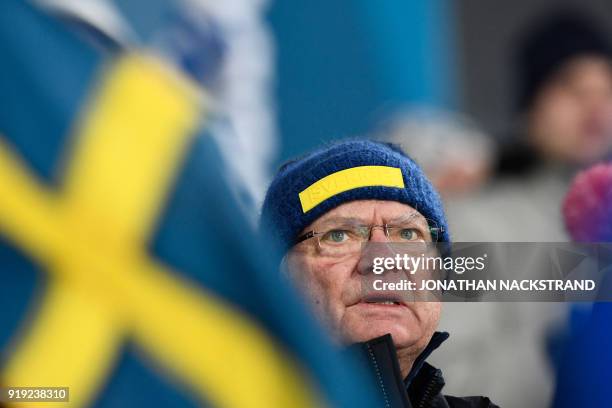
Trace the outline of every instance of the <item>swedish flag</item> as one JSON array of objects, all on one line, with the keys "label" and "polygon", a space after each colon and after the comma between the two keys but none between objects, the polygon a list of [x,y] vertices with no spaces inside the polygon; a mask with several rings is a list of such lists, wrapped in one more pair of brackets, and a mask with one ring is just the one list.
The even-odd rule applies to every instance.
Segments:
[{"label": "swedish flag", "polygon": [[[253,407],[372,406],[369,391],[350,361],[337,356],[292,293],[262,259],[260,248],[223,179],[224,165],[212,139],[206,132],[206,101],[201,89],[172,67],[146,52],[126,51],[107,56],[57,21],[20,0],[2,0],[0,7],[0,301],[0,385],[6,387],[70,387],[68,406],[203,406]],[[35,405],[60,406],[58,402]]]}]

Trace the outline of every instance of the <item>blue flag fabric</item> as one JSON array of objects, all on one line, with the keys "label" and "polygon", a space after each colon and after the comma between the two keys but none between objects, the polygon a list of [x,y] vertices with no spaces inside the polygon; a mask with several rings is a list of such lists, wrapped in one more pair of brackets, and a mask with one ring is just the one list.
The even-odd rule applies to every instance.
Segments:
[{"label": "blue flag fabric", "polygon": [[352,361],[337,354],[292,291],[263,256],[262,245],[255,237],[228,188],[224,162],[207,132],[206,100],[197,84],[149,52],[125,50],[106,55],[66,26],[23,1],[7,0],[0,3],[0,94],[3,99],[0,120],[0,386],[69,387],[70,399],[66,406],[292,406],[336,406],[371,407],[373,391]]}]

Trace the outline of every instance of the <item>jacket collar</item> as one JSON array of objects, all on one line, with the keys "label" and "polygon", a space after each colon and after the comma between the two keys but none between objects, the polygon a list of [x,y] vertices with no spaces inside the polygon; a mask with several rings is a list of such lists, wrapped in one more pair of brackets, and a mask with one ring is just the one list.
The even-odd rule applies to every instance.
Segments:
[{"label": "jacket collar", "polygon": [[407,388],[410,385],[412,381],[418,374],[426,360],[443,342],[447,340],[450,336],[448,332],[435,332],[426,347],[419,355],[415,360],[411,369],[408,375],[404,380],[404,383]]}]

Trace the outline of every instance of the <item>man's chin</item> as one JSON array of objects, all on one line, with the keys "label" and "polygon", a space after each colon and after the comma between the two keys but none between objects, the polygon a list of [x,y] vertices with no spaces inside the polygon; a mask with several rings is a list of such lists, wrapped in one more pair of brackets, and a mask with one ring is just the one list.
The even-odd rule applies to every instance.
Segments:
[{"label": "man's chin", "polygon": [[364,327],[356,327],[349,330],[344,336],[347,343],[359,343],[368,341],[382,336],[390,333],[396,346],[406,347],[417,341],[419,337],[415,331],[411,331],[397,323],[386,322],[369,324]]}]

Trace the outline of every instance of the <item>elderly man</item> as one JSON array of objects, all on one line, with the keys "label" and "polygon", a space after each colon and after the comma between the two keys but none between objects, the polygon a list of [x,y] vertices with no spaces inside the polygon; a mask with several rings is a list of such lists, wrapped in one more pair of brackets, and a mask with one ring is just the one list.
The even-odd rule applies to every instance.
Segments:
[{"label": "elderly man", "polygon": [[361,348],[380,391],[382,407],[495,407],[486,397],[459,398],[442,395],[443,380],[441,372],[424,361],[448,337],[447,333],[435,332],[442,308],[439,302],[409,302],[396,297],[389,298],[365,295],[362,286],[363,243],[449,241],[443,209],[438,195],[417,165],[395,146],[369,141],[348,141],[332,145],[285,164],[280,170],[269,188],[262,210],[262,228],[277,237],[284,252],[287,270],[313,307],[316,314],[340,344]]}]

